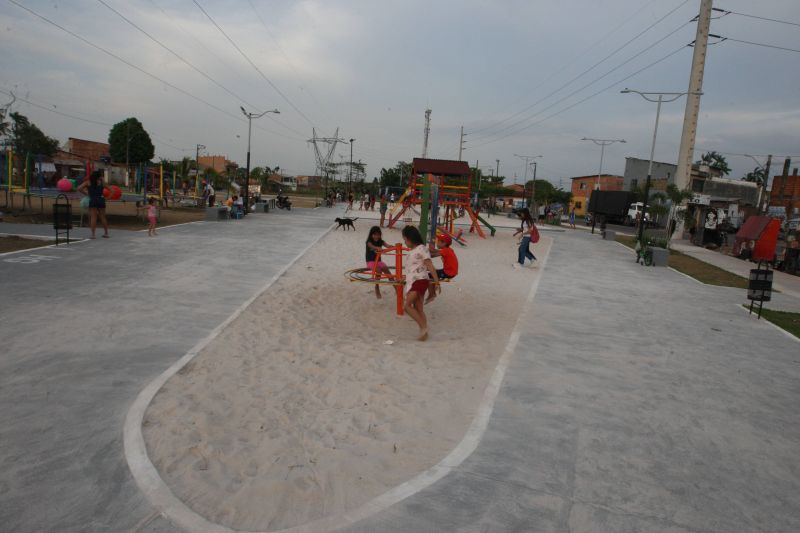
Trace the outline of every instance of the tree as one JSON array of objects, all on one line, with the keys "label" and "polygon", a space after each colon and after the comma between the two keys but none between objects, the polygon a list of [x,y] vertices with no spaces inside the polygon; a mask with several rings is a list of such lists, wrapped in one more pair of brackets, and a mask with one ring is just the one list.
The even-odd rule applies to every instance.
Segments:
[{"label": "tree", "polygon": [[383,168],[380,171],[380,178],[379,182],[381,187],[403,187],[407,186],[411,171],[411,164],[400,160],[395,167],[389,169]]},{"label": "tree", "polygon": [[135,118],[131,117],[115,124],[110,130],[108,140],[110,147],[110,154],[113,161],[118,162],[127,162],[134,165],[150,161],[154,156],[154,147],[149,135],[143,127],[141,122]]},{"label": "tree", "polygon": [[12,112],[10,116],[12,120],[11,133],[11,145],[16,153],[22,155],[29,153],[51,156],[58,150],[59,142],[55,139],[47,136],[34,124],[30,122],[28,118],[16,112]]},{"label": "tree", "polygon": [[765,170],[761,167],[757,167],[752,171],[747,173],[741,180],[755,183],[760,186],[765,184]]},{"label": "tree", "polygon": [[730,168],[725,157],[715,151],[710,151],[705,153],[698,162],[700,164],[705,164],[717,170],[724,176],[730,173]]},{"label": "tree", "polygon": [[8,136],[11,130],[11,124],[6,120],[9,115],[11,107],[16,100],[16,98],[11,92],[11,101],[3,105],[3,107],[0,107],[0,140],[4,137]]}]

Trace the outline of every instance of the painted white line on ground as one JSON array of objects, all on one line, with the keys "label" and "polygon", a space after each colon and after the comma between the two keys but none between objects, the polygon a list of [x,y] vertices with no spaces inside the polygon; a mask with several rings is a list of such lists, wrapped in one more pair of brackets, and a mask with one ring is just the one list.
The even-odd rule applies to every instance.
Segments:
[{"label": "painted white line on ground", "polygon": [[[754,307],[753,315],[752,315],[757,322],[761,323],[765,323],[775,329],[779,331],[789,338],[797,342],[800,342],[800,338],[799,338],[763,317],[759,320],[757,316],[757,312]],[[736,307],[746,313],[750,314],[749,309],[740,304],[736,304]]]},{"label": "painted white line on ground", "polygon": [[[90,239],[81,239],[79,240],[70,241],[69,244],[65,243],[62,243],[58,245],[54,244],[40,246],[8,252],[0,253],[0,256],[4,256],[8,255],[17,254],[25,252],[30,252],[44,249],[49,248],[55,248],[59,250],[69,250],[69,246],[77,244],[88,241]],[[46,240],[52,240],[51,238]]]},{"label": "painted white line on ground", "polygon": [[[200,221],[195,221],[183,223],[169,225],[159,226],[156,227],[156,230],[162,230],[190,224],[195,224],[206,223],[205,219]],[[136,232],[143,232],[148,231],[148,227],[140,230],[136,230]]]},{"label": "painted white line on ground", "polygon": [[271,278],[251,297],[235,310],[231,315],[164,372],[147,385],[139,394],[127,413],[123,430],[124,452],[130,469],[136,482],[151,504],[173,523],[189,531],[218,532],[229,532],[233,530],[213,523],[196,513],[175,496],[165,483],[148,457],[143,435],[141,430],[144,416],[147,408],[156,394],[171,377],[188,363],[211,342],[251,304],[271,286],[312,247],[333,229],[333,224]]},{"label": "painted white line on ground", "polygon": [[[313,246],[335,227],[335,223],[274,276],[252,297],[245,302],[231,315],[175,363],[142,390],[128,411],[124,426],[124,448],[126,459],[136,482],[151,504],[175,525],[192,532],[227,533],[257,533],[253,532],[240,532],[211,522],[195,512],[173,494],[149,459],[141,429],[146,410],[153,398],[166,382],[210,343],[254,301],[262,294]],[[486,429],[506,371],[517,345],[521,331],[530,312],[531,304],[537,292],[553,243],[552,238],[533,280],[520,314],[502,354],[485,390],[474,419],[460,443],[440,462],[409,480],[351,511],[272,533],[321,533],[351,525],[391,506],[426,488],[445,476],[464,461],[477,447]]]},{"label": "painted white line on ground", "polygon": [[713,286],[708,284],[707,284],[689,275],[684,273],[677,270],[672,267],[668,267],[669,269],[678,274],[689,279],[698,284],[709,286]]}]

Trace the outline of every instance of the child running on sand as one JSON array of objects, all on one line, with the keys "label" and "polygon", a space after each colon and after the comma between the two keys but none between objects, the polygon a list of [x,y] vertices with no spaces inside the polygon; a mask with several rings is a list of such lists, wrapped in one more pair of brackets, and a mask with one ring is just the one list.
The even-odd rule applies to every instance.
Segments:
[{"label": "child running on sand", "polygon": [[157,214],[156,199],[151,197],[149,200],[147,215],[149,223],[148,230],[148,236],[152,236],[157,235],[156,227],[157,219]]},{"label": "child running on sand", "polygon": [[420,327],[419,341],[426,341],[428,337],[428,328],[427,319],[423,309],[424,305],[423,298],[431,283],[428,276],[432,276],[435,291],[440,291],[439,280],[437,272],[433,265],[430,253],[424,244],[419,230],[413,226],[405,226],[402,231],[406,247],[410,250],[405,265],[405,301],[404,310]]},{"label": "child running on sand", "polygon": [[[452,240],[450,236],[446,234],[437,235],[436,248],[432,243],[430,246],[430,253],[432,257],[442,257],[443,269],[437,269],[438,279],[454,279],[458,274],[458,260],[454,250],[451,248]],[[434,290],[435,284],[429,288],[427,300],[425,300],[426,305],[436,298],[436,294]]]},{"label": "child running on sand", "polygon": [[[374,267],[377,274],[385,274],[390,275],[391,273],[387,265],[382,261],[377,261],[377,268],[375,268],[377,253],[387,246],[382,239],[382,234],[381,229],[377,226],[373,226],[370,230],[368,238],[366,242],[366,258],[367,266],[371,271]],[[375,284],[375,294],[378,299],[382,298],[379,285]]]}]

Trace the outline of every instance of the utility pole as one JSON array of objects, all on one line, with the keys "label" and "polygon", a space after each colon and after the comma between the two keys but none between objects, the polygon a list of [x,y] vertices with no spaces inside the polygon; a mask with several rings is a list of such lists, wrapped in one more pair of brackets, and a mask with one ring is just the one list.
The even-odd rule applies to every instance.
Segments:
[{"label": "utility pole", "polygon": [[200,176],[199,171],[199,151],[202,149],[206,149],[206,145],[198,144],[196,146],[196,157],[195,161],[196,165],[196,196],[198,197],[200,196],[199,185]]},{"label": "utility pole", "polygon": [[475,173],[475,177],[477,182],[476,187],[476,189],[478,193],[480,192],[481,184],[480,173],[479,160],[476,159]]},{"label": "utility pole", "polygon": [[770,199],[766,198],[767,193],[767,189],[769,181],[769,175],[772,159],[772,154],[768,154],[767,161],[764,170],[764,180],[762,184],[761,189],[765,198],[762,198],[761,204],[760,208],[758,212],[759,214],[767,212]]},{"label": "utility pole", "polygon": [[694,151],[699,112],[708,42],[712,9],[712,0],[701,0],[699,14],[697,18],[697,28],[689,84],[679,151],[675,183],[679,190],[687,190],[690,185],[692,158]]},{"label": "utility pole", "polygon": [[530,161],[539,158],[543,157],[542,155],[532,156],[514,154],[514,156],[518,157],[524,160],[525,164],[525,169],[523,185],[524,188],[523,193],[523,205],[525,198],[525,192],[527,188],[527,176],[528,168],[530,164]]},{"label": "utility pole", "polygon": [[533,174],[532,187],[531,202],[530,206],[531,210],[535,210],[537,212],[532,213],[534,220],[538,220],[538,211],[535,205],[535,187],[537,168],[537,161],[533,161],[532,163],[534,167]]},{"label": "utility pole", "polygon": [[496,167],[495,176],[499,177],[499,168],[500,160],[498,159],[496,159]]},{"label": "utility pole", "polygon": [[422,158],[427,158],[428,150],[428,145],[430,129],[430,118],[432,111],[431,109],[426,109],[425,114],[424,142],[423,145]]},{"label": "utility pole", "polygon": [[461,126],[459,150],[458,160],[461,161],[462,159],[462,153],[464,149],[465,139],[465,135],[463,125]]}]

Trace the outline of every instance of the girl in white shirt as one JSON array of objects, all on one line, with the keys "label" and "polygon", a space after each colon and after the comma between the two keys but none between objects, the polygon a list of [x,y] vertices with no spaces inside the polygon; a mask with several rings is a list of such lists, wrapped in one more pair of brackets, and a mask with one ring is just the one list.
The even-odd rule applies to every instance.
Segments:
[{"label": "girl in white shirt", "polygon": [[405,226],[402,231],[405,244],[410,250],[404,266],[405,270],[405,298],[404,311],[416,321],[420,328],[419,341],[425,341],[428,337],[428,330],[427,319],[423,309],[425,296],[430,284],[429,273],[435,286],[435,293],[440,292],[439,279],[431,259],[430,252],[424,244],[419,230],[413,226]]}]

